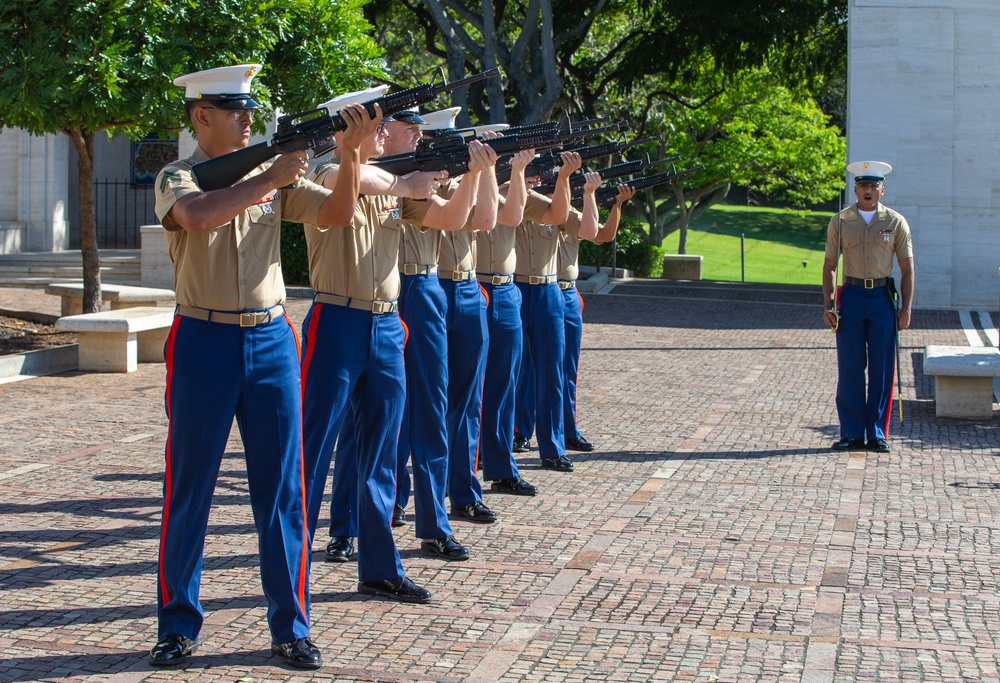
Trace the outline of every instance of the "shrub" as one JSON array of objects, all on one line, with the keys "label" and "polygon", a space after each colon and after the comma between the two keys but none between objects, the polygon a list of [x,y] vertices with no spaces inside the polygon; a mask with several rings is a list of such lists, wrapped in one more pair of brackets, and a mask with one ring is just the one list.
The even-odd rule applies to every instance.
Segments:
[{"label": "shrub", "polygon": [[308,257],[304,231],[302,224],[288,221],[282,221],[280,249],[282,272],[285,284],[293,286],[309,286]]},{"label": "shrub", "polygon": [[[659,278],[662,274],[663,250],[659,247],[648,244],[643,221],[636,219],[623,217],[616,237],[617,267],[630,270],[638,277]],[[596,255],[600,251],[602,268],[610,268],[612,261],[611,244],[597,245],[583,240],[580,247],[580,264],[585,265],[596,265]]]}]

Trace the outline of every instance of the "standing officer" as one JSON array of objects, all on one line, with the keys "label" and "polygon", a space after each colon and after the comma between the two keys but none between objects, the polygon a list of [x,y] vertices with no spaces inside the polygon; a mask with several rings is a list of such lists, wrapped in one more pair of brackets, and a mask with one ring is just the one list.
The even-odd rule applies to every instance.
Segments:
[{"label": "standing officer", "polygon": [[[393,194],[406,185],[406,180],[367,165],[368,159],[382,155],[385,130],[382,125],[361,144],[362,171],[358,207],[349,230],[332,231],[306,223],[311,285],[317,294],[303,325],[304,341],[302,369],[304,442],[310,539],[314,536],[335,441],[347,412],[353,413],[356,446],[338,451],[334,475],[331,514],[331,535],[337,541],[358,534],[359,592],[409,602],[428,602],[432,595],[405,577],[390,527],[395,494],[396,451],[405,397],[405,375],[403,357],[406,330],[397,309],[400,284],[397,269],[400,221],[421,219],[442,229],[458,229],[466,223],[478,187],[480,171],[493,163],[481,142],[470,142],[471,167],[448,204],[435,196],[423,204],[423,213],[412,217]],[[340,170],[335,161],[319,165],[310,175],[327,187],[338,185]],[[364,102],[372,97],[363,91],[336,99],[326,107],[334,110],[349,102]]]},{"label": "standing officer", "polygon": [[[877,452],[889,452],[888,435],[895,371],[896,332],[909,327],[914,286],[912,236],[904,216],[880,203],[884,190],[884,177],[893,169],[885,162],[865,161],[850,164],[846,169],[855,175],[856,203],[832,218],[829,225],[823,274],[824,322],[836,330],[838,365],[837,405],[841,439],[832,445],[837,450],[866,449]],[[897,295],[892,273],[894,255],[901,273],[899,310],[894,305]],[[835,294],[838,260],[843,253],[843,284]],[[865,373],[866,365],[868,369],[867,394]]]},{"label": "standing officer", "polygon": [[166,343],[166,409],[169,420],[158,576],[158,641],[148,658],[156,666],[179,664],[195,651],[204,616],[198,598],[205,535],[213,491],[235,414],[244,445],[250,497],[260,544],[260,568],[274,655],[295,668],[320,668],[321,653],[309,638],[308,555],[300,430],[300,404],[297,339],[283,306],[285,295],[279,256],[281,218],[339,227],[350,224],[358,188],[358,145],[373,125],[362,109],[340,112],[350,124],[342,142],[346,161],[334,192],[302,179],[307,164],[304,153],[292,153],[255,168],[240,184],[209,192],[202,191],[192,173],[193,164],[246,148],[257,103],[250,96],[250,81],[262,66],[247,64],[198,72],[177,78],[173,84],[186,87],[186,110],[199,144],[192,156],[161,169],[156,182],[156,213],[164,227],[175,274],[177,313]]}]

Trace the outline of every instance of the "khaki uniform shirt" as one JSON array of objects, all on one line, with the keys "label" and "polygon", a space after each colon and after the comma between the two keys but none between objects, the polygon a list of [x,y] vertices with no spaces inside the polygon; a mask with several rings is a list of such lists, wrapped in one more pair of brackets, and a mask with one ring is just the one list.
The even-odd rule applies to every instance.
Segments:
[{"label": "khaki uniform shirt", "polygon": [[878,279],[892,276],[894,253],[897,260],[912,258],[913,254],[911,233],[905,218],[897,212],[879,203],[871,223],[866,225],[855,204],[834,215],[829,224],[825,258],[833,262],[837,260],[838,229],[840,233],[840,245],[843,256],[843,276],[865,279]]},{"label": "khaki uniform shirt", "polygon": [[[321,230],[314,225],[306,224],[305,229],[309,260],[310,284],[315,291],[368,301],[393,301],[399,297],[400,283],[397,267],[401,237],[401,220],[406,218],[398,198],[384,195],[363,195],[358,199],[351,227]],[[321,184],[328,173],[339,165],[336,160],[320,164],[308,174],[310,178]]]},{"label": "khaki uniform shirt", "polygon": [[[404,222],[403,227],[403,236],[400,246],[398,257],[398,268],[402,272],[404,265],[431,266],[438,264],[439,254],[442,238],[442,231],[415,226]],[[404,205],[408,201],[414,200],[404,200]]]},{"label": "khaki uniform shirt", "polygon": [[[476,232],[472,226],[472,212],[463,229],[457,231],[447,231],[442,233],[439,255],[439,276],[450,280],[452,271],[470,271],[476,269],[477,257],[477,245]],[[453,178],[440,188],[439,195],[449,200],[457,188],[460,178]]]},{"label": "khaki uniform shirt", "polygon": [[[182,229],[168,214],[177,200],[186,195],[202,192],[191,172],[192,165],[210,158],[199,146],[191,157],[167,165],[157,176],[155,212],[165,229],[170,257],[174,265],[174,285],[178,304],[206,309],[233,312],[271,307],[286,300],[280,261],[280,220],[317,222],[320,206],[332,192],[305,180],[290,190],[275,190],[246,209],[229,222],[216,228],[198,233],[190,233]],[[270,166],[266,162],[250,173],[248,177],[259,175]]]},{"label": "khaki uniform shirt", "polygon": [[561,227],[538,223],[552,202],[544,196],[531,192],[528,197],[524,213],[524,221],[517,227],[515,241],[516,258],[515,273],[522,276],[538,276],[553,275],[557,273],[557,258],[560,232],[576,237],[580,228],[582,215],[577,211],[571,209],[568,219]]},{"label": "khaki uniform shirt", "polygon": [[558,280],[572,281],[577,279],[579,275],[579,266],[578,268],[580,238],[563,233],[560,233],[557,258],[558,272]]}]

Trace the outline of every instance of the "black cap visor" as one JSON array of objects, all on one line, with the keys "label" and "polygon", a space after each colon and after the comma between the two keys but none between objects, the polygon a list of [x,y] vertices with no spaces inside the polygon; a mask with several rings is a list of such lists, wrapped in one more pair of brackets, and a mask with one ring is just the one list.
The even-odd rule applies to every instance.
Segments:
[{"label": "black cap visor", "polygon": [[204,94],[196,101],[201,101],[208,102],[220,109],[231,110],[256,109],[261,108],[261,105],[256,102],[247,94]]},{"label": "black cap visor", "polygon": [[382,119],[387,122],[392,121],[396,121],[411,124],[425,124],[426,122],[423,118],[419,116],[418,112],[411,110],[404,110],[393,114]]},{"label": "black cap visor", "polygon": [[866,184],[881,184],[885,178],[882,176],[857,176],[855,179],[855,185]]}]

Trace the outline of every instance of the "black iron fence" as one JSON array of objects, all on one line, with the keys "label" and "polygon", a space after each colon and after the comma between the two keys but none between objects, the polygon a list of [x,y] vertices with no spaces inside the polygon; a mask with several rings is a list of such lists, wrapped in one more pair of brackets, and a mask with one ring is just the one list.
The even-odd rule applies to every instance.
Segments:
[{"label": "black iron fence", "polygon": [[127,180],[103,180],[94,182],[94,192],[98,248],[104,249],[140,249],[140,225],[158,224],[154,211],[155,199],[152,185],[142,185],[134,184]]}]

